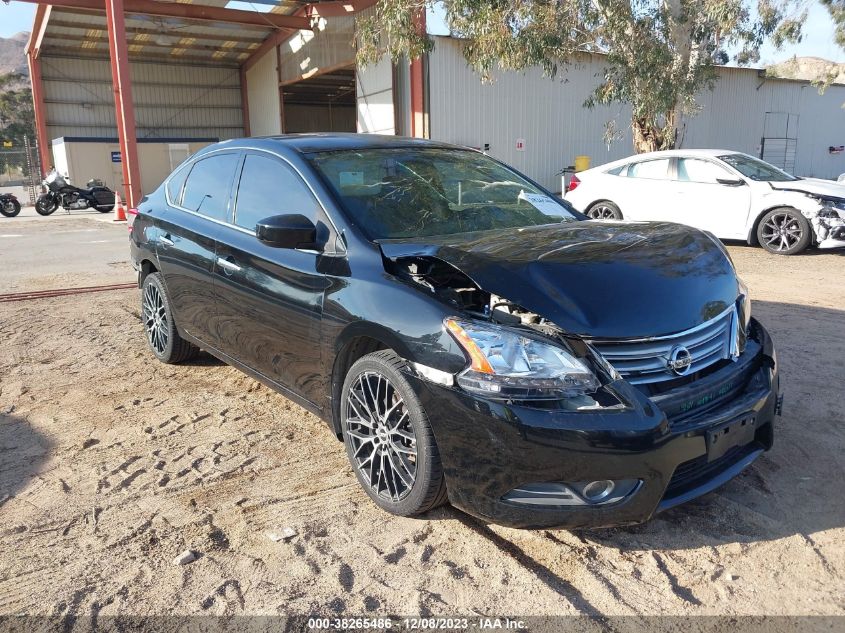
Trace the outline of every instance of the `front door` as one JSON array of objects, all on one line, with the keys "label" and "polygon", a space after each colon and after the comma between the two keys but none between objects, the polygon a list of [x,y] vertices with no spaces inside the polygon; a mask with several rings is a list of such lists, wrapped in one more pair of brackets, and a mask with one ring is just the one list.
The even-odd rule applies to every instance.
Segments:
[{"label": "front door", "polygon": [[248,153],[245,158],[238,183],[233,226],[224,227],[218,241],[215,268],[215,291],[217,295],[217,320],[221,351],[277,383],[312,402],[321,402],[321,354],[320,327],[326,278],[317,271],[319,255],[315,252],[270,247],[257,239],[254,232],[257,221],[274,215],[301,213],[318,224],[322,210],[318,202],[299,174],[284,161],[270,154]]},{"label": "front door", "polygon": [[186,179],[177,174],[171,179],[168,193],[171,205],[161,211],[153,211],[156,227],[156,250],[177,326],[186,333],[213,347],[217,339],[214,322],[216,299],[212,287],[217,235],[229,213],[231,188],[241,156],[236,151],[211,155],[185,167]]}]

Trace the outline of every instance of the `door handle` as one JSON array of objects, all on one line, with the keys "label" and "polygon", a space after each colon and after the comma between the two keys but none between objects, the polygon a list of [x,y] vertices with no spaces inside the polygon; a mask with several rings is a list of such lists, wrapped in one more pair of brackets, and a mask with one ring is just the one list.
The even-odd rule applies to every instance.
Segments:
[{"label": "door handle", "polygon": [[174,246],[174,242],[171,238],[169,233],[160,237],[160,242],[165,245],[168,246]]},{"label": "door handle", "polygon": [[218,257],[216,261],[218,266],[222,268],[225,273],[230,274],[234,272],[239,272],[242,270],[241,266],[236,264],[231,257],[227,258]]}]

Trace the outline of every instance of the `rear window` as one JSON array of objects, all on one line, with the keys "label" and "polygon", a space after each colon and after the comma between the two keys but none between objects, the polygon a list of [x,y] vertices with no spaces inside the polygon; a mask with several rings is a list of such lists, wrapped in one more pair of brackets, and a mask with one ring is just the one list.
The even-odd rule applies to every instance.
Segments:
[{"label": "rear window", "polygon": [[668,174],[669,158],[663,159],[647,160],[630,164],[627,173],[628,177],[651,179],[668,179]]},{"label": "rear window", "polygon": [[186,178],[191,168],[187,165],[182,167],[172,174],[166,185],[167,196],[169,203],[177,206],[181,205],[181,201],[182,189]]},{"label": "rear window", "polygon": [[225,221],[228,217],[228,205],[230,188],[238,162],[238,154],[218,154],[195,162],[186,181],[182,198],[181,206],[187,209],[217,220]]}]

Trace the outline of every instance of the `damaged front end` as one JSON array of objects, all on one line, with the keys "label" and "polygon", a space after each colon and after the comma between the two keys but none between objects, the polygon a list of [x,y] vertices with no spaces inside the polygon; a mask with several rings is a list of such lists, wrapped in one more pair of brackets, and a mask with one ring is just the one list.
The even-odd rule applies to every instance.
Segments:
[{"label": "damaged front end", "polygon": [[[620,377],[608,363],[579,337],[569,336],[551,321],[506,298],[485,290],[453,265],[433,256],[411,256],[385,260],[388,271],[438,297],[453,308],[455,316],[444,319],[444,326],[469,357],[469,365],[455,377],[455,383],[468,393],[494,400],[529,403],[534,407],[578,411],[594,409],[624,407],[624,402],[613,392],[602,388]],[[427,368],[414,367],[418,374],[428,379]]]},{"label": "damaged front end", "polygon": [[822,249],[845,247],[845,199],[839,198],[820,197],[818,199],[822,207],[814,216],[808,218],[816,235],[818,247]]}]

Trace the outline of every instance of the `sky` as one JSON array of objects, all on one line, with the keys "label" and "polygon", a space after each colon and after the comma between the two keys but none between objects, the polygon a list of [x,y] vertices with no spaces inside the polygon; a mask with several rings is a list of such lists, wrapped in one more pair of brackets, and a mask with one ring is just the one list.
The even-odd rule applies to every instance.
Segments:
[{"label": "sky", "polygon": [[[789,45],[778,51],[770,45],[765,45],[761,51],[761,66],[788,59],[794,55],[820,57],[839,62],[845,62],[845,51],[837,46],[833,41],[833,23],[827,11],[817,0],[810,0],[808,17],[805,23],[803,41],[796,45]],[[30,31],[36,4],[13,1],[8,6],[0,2],[0,37],[9,37],[21,31]],[[445,26],[437,15],[429,14],[429,29],[436,32],[445,32]],[[233,9],[238,5],[232,2]]]}]

